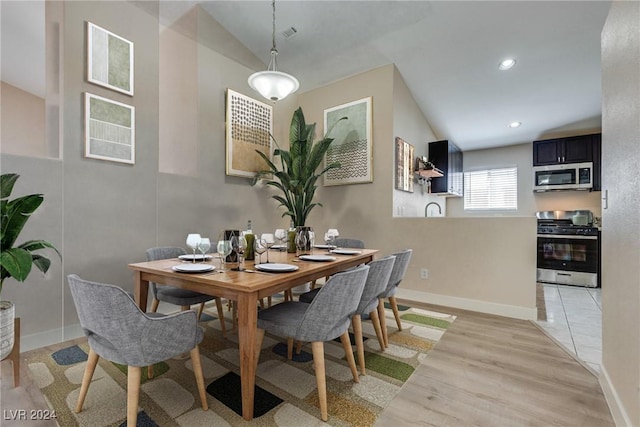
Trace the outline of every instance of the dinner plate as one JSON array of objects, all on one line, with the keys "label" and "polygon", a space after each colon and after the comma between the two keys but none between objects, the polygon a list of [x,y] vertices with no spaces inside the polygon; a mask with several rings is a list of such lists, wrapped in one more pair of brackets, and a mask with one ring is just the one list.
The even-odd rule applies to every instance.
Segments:
[{"label": "dinner plate", "polygon": [[269,272],[290,272],[298,270],[299,267],[294,265],[289,264],[269,263],[254,265],[257,270]]},{"label": "dinner plate", "polygon": [[331,252],[332,253],[346,255],[352,255],[361,254],[362,252],[363,251],[348,249],[335,249],[329,252]]},{"label": "dinner plate", "polygon": [[299,259],[307,261],[326,262],[331,261],[335,261],[336,259],[337,258],[331,256],[325,255],[300,255]]},{"label": "dinner plate", "polygon": [[192,261],[195,259],[196,261],[209,260],[213,258],[213,256],[209,254],[201,255],[203,254],[183,254],[185,255],[181,255],[177,258],[184,260]]},{"label": "dinner plate", "polygon": [[212,265],[208,264],[188,264],[184,264],[176,265],[172,267],[173,271],[188,273],[199,273],[208,272],[213,270],[216,268]]},{"label": "dinner plate", "polygon": [[334,245],[318,244],[313,246],[316,248],[321,249],[332,249],[337,247]]},{"label": "dinner plate", "polygon": [[281,245],[273,245],[271,248],[271,249],[276,250],[286,249],[287,247],[288,246],[283,244]]}]

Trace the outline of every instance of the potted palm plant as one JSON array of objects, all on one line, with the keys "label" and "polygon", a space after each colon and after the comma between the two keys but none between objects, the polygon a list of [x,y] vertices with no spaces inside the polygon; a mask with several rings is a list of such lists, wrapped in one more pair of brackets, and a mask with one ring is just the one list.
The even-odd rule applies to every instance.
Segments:
[{"label": "potted palm plant", "polygon": [[[42,249],[49,248],[54,250],[61,257],[60,252],[49,242],[42,240],[30,240],[18,245],[14,245],[21,231],[33,212],[40,206],[44,199],[43,194],[32,194],[9,200],[15,183],[20,176],[17,174],[1,174],[0,179],[0,215],[1,219],[0,234],[0,295],[6,279],[13,278],[20,282],[24,282],[34,266],[46,274],[51,264],[51,260],[35,252]],[[8,301],[0,301],[0,360],[10,353],[13,347],[14,340],[13,333],[14,305]]]},{"label": "potted palm plant", "polygon": [[313,208],[322,204],[314,201],[317,180],[328,171],[341,167],[337,161],[326,166],[319,172],[318,171],[323,159],[333,140],[328,136],[336,125],[348,117],[343,117],[335,123],[333,127],[327,131],[322,139],[314,143],[314,137],[316,124],[306,124],[302,108],[300,106],[292,116],[289,133],[289,150],[281,149],[274,139],[276,147],[273,156],[279,158],[280,168],[262,152],[257,150],[269,169],[258,172],[252,184],[263,178],[266,184],[277,188],[281,194],[273,195],[273,199],[277,200],[286,209],[282,216],[290,216],[294,226],[299,230],[305,227],[308,216]]}]

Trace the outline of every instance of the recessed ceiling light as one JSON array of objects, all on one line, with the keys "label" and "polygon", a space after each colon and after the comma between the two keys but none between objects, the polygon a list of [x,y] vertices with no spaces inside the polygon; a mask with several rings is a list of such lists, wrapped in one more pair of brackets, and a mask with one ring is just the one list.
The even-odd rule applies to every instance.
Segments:
[{"label": "recessed ceiling light", "polygon": [[499,63],[499,70],[508,70],[512,68],[516,64],[516,60],[512,58],[508,58],[503,60]]},{"label": "recessed ceiling light", "polygon": [[515,121],[508,124],[509,129],[510,128],[516,128],[520,127],[522,123],[518,121]]}]

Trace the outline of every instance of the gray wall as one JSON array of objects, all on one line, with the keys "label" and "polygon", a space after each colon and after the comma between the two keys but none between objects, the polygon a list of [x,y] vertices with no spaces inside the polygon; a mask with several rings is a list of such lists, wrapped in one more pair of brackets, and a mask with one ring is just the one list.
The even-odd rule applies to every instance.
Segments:
[{"label": "gray wall", "polygon": [[603,190],[608,191],[608,208],[603,210],[602,259],[602,277],[603,343],[602,366],[600,381],[618,426],[640,426],[640,265],[639,261],[640,245],[640,175],[638,169],[640,152],[640,2],[621,2],[613,2],[613,4],[602,34],[603,142]]}]

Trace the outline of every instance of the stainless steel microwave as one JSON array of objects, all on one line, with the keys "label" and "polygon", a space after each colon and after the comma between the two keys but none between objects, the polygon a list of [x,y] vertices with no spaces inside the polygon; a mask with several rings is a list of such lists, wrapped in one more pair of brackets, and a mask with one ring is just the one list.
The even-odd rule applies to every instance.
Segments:
[{"label": "stainless steel microwave", "polygon": [[544,191],[563,190],[590,190],[593,186],[593,162],[583,162],[585,163],[562,164],[533,167],[534,179],[534,191],[540,192]]}]

